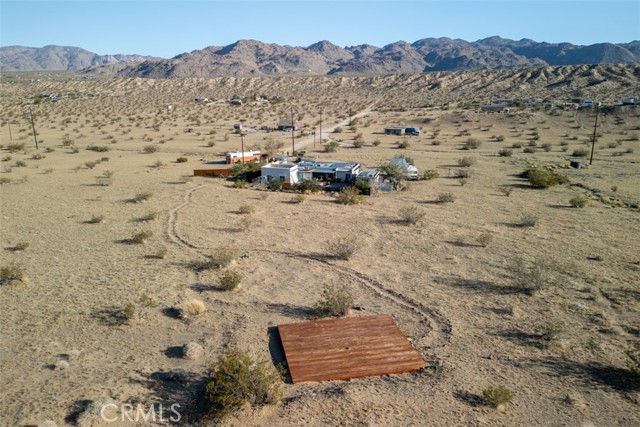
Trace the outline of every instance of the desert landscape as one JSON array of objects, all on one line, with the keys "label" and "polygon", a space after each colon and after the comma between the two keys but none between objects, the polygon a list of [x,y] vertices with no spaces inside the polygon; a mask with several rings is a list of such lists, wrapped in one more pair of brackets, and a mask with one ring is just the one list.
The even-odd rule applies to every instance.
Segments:
[{"label": "desert landscape", "polygon": [[[221,422],[233,426],[550,426],[631,426],[640,423],[640,393],[637,372],[640,320],[640,107],[612,105],[639,92],[640,65],[574,66],[362,76],[295,76],[152,79],[99,77],[74,73],[3,73],[0,82],[1,125],[0,200],[1,215],[0,356],[0,424],[22,426],[199,425],[211,364],[229,348],[241,348],[260,360],[278,361],[276,326],[319,318],[316,307],[326,285],[346,285],[355,299],[348,316],[390,314],[428,366],[418,372],[345,381],[298,383],[282,380],[282,400],[275,405],[245,406]],[[221,178],[194,177],[194,171],[223,163],[225,152],[276,147],[277,154],[293,154],[291,132],[265,131],[293,114],[302,127],[294,133],[295,149],[314,159],[356,162],[373,170],[402,155],[417,167],[422,178],[344,205],[333,192],[274,191]],[[180,420],[105,422],[95,413],[96,404],[179,405]],[[559,185],[536,189],[522,173],[532,168],[563,177]],[[483,392],[498,385],[511,391],[511,401],[491,406]],[[348,237],[354,252],[344,259],[327,252],[332,244]],[[576,108],[575,99],[600,101],[592,165],[590,159],[597,108]],[[420,136],[384,135],[388,126],[416,126]],[[240,283],[234,290],[223,290],[225,272],[236,272]],[[514,100],[507,112],[482,109],[500,99]],[[227,269],[210,267],[223,252],[229,256]],[[239,123],[247,135],[234,132]]]}]

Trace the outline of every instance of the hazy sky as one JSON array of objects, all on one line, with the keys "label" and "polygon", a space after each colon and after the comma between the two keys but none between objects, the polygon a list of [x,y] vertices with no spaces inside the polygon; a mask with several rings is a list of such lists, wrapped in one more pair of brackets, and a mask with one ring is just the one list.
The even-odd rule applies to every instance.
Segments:
[{"label": "hazy sky", "polygon": [[592,0],[571,1],[553,0],[505,0],[393,1],[385,0],[317,1],[297,0],[293,1],[143,0],[124,1],[96,0],[59,1],[51,0],[34,1],[30,0],[10,1],[0,0],[0,46],[18,45],[36,47],[48,45],[77,46],[99,54],[138,54],[168,57],[208,46],[224,46],[241,39],[254,39],[269,43],[306,46],[324,39],[343,47],[362,44],[381,46],[401,40],[410,42],[429,37],[450,37],[472,41],[495,35],[512,39],[528,38],[541,42],[569,42],[582,45],[603,42],[628,42],[640,39],[640,1]]}]

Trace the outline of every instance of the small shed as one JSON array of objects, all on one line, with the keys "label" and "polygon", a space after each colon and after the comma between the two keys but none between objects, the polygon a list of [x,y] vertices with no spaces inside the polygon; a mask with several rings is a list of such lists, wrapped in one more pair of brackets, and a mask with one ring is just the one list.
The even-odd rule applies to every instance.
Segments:
[{"label": "small shed", "polygon": [[294,185],[298,183],[298,165],[294,163],[274,162],[265,165],[261,167],[261,182],[266,183],[270,181],[281,181],[285,184],[290,185]]}]

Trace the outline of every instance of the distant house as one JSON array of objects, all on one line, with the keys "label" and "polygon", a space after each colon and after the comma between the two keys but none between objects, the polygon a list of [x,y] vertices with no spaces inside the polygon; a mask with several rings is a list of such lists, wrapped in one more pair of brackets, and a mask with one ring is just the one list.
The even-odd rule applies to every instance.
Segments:
[{"label": "distant house", "polygon": [[359,173],[357,177],[357,181],[365,181],[371,185],[374,184],[379,183],[381,180],[381,175],[379,171],[377,170],[364,170]]},{"label": "distant house", "polygon": [[299,129],[299,124],[297,120],[293,119],[281,119],[278,123],[276,128],[280,131],[295,131]]}]

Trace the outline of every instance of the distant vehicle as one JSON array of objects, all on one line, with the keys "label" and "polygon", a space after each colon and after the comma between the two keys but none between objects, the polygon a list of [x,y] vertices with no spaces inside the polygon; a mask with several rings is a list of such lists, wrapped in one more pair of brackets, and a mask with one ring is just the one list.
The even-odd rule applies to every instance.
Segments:
[{"label": "distant vehicle", "polygon": [[420,129],[415,127],[406,127],[404,133],[407,135],[419,136],[420,134]]},{"label": "distant vehicle", "polygon": [[591,100],[582,100],[580,103],[580,107],[589,107],[593,106],[593,101]]},{"label": "distant vehicle", "polygon": [[259,160],[261,159],[261,155],[260,151],[254,150],[255,151],[235,152],[230,152],[226,153],[226,163],[229,164],[244,162],[249,162]]},{"label": "distant vehicle", "polygon": [[630,98],[624,98],[622,102],[623,105],[635,105],[635,100],[636,99],[628,97]]}]

